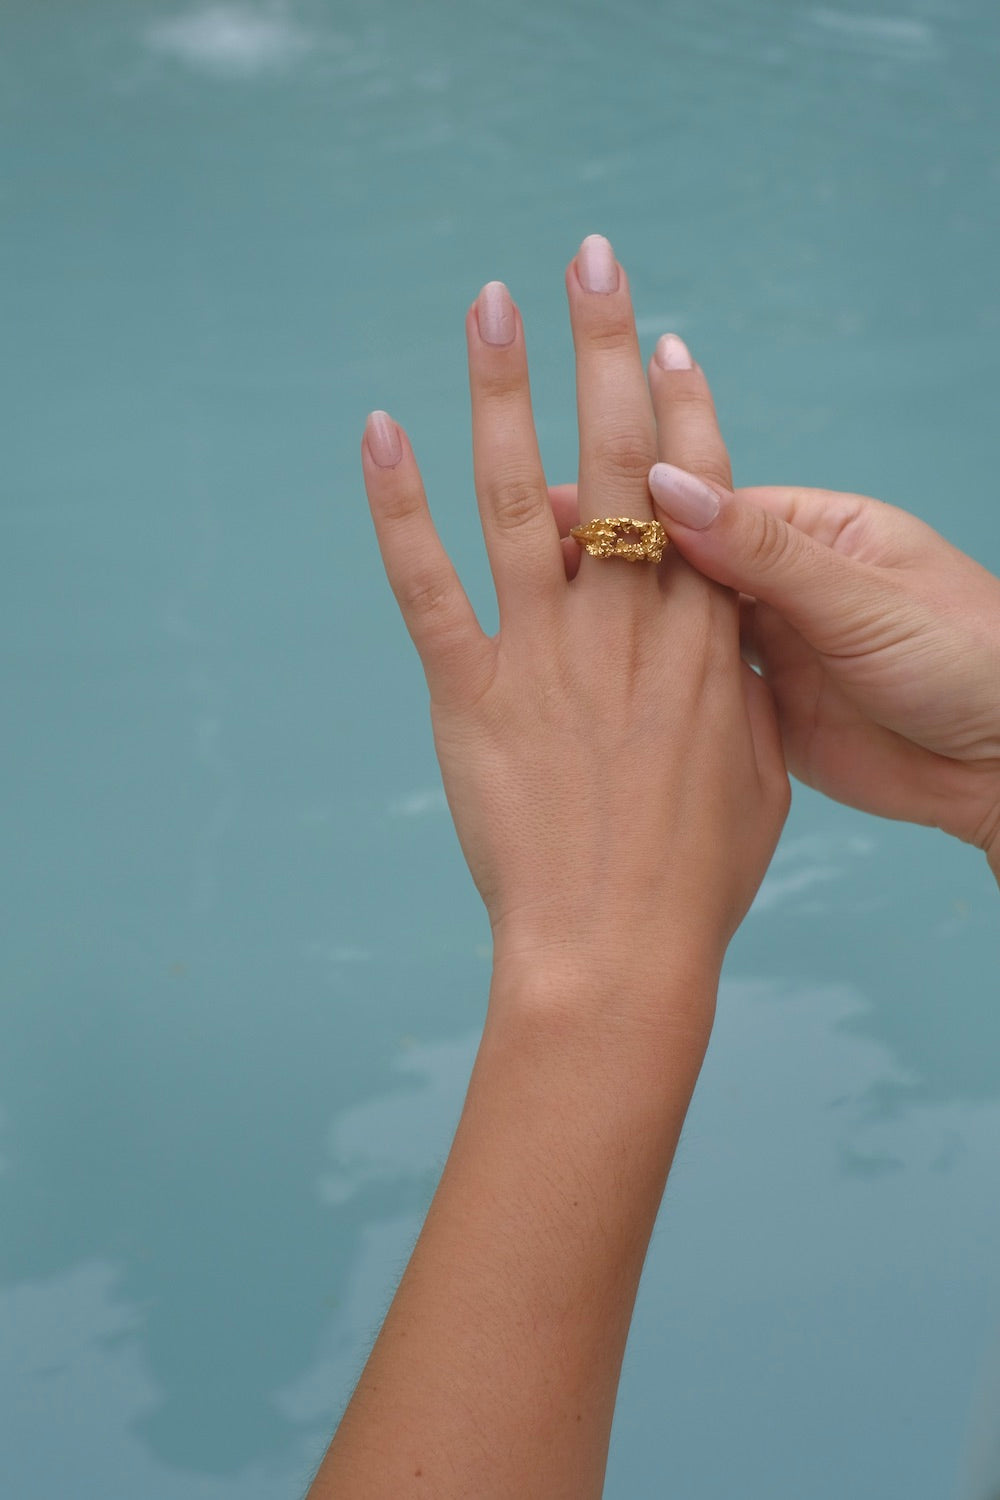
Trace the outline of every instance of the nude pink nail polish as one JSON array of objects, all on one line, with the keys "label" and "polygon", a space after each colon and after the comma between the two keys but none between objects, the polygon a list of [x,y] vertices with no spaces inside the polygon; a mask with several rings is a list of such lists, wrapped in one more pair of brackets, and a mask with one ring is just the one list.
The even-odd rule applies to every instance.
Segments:
[{"label": "nude pink nail polish", "polygon": [[675,333],[667,333],[660,338],[656,346],[654,357],[658,365],[665,370],[690,370],[693,366],[692,358],[684,341]]},{"label": "nude pink nail polish", "polygon": [[590,235],[583,240],[576,258],[577,272],[581,285],[589,292],[607,294],[617,291],[619,284],[619,268],[610,242],[602,235]]},{"label": "nude pink nail polish", "polygon": [[719,496],[701,478],[670,464],[661,462],[653,465],[648,478],[649,488],[655,500],[669,519],[693,529],[702,530],[710,526],[721,511]]},{"label": "nude pink nail polish", "polygon": [[374,462],[381,468],[391,468],[396,466],[402,458],[402,448],[398,430],[394,421],[385,411],[376,410],[369,415],[366,425],[366,439],[369,451]]},{"label": "nude pink nail polish", "polygon": [[513,342],[516,332],[516,319],[512,300],[505,284],[494,280],[483,287],[477,299],[477,316],[480,334],[485,343],[495,346],[507,346]]}]

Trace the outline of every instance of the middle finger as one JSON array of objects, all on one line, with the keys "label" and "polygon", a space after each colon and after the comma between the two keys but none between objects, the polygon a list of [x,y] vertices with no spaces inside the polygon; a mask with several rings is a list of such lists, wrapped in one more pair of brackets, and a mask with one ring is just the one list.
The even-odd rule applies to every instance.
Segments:
[{"label": "middle finger", "polygon": [[645,520],[653,515],[647,477],[656,453],[656,432],[650,396],[639,348],[627,278],[606,238],[594,234],[585,239],[566,276],[576,360],[579,437],[579,502],[581,522],[599,516],[626,515]]}]

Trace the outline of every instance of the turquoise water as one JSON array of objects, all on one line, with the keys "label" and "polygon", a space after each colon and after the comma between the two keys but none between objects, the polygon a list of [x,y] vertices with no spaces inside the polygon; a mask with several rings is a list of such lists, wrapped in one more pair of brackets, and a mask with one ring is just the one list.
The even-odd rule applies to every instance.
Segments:
[{"label": "turquoise water", "polygon": [[[174,6],[124,0],[10,2],[0,23],[4,137],[2,562],[5,836],[0,1067],[0,1489],[14,1500],[270,1500],[303,1490],[381,1317],[439,1172],[473,1052],[488,980],[487,930],[440,795],[418,666],[382,577],[359,482],[356,447],[367,409],[387,406],[413,433],[441,529],[486,623],[493,607],[471,491],[462,319],[481,282],[507,279],[526,316],[541,440],[552,479],[572,478],[576,439],[562,269],[585,232],[608,233],[630,271],[644,345],[675,328],[712,375],[740,479],[857,488],[907,506],[1000,571],[997,459],[1000,16],[987,0],[901,0],[859,7],[724,0],[407,5],[401,0]],[[997,894],[980,855],[930,832],[870,820],[799,790],[779,855],[727,964],[716,1034],[656,1232],[628,1355],[608,1477],[609,1497],[990,1500],[1000,1488],[1000,1018],[997,1002]]]}]

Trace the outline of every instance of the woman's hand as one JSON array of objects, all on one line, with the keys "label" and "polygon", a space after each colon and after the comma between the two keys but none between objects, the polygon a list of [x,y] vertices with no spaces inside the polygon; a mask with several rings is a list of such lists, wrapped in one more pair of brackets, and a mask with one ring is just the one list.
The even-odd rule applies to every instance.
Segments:
[{"label": "woman's hand", "polygon": [[[383,412],[370,418],[363,449],[366,484],[386,571],[425,669],[444,784],[464,852],[491,919],[499,964],[538,964],[549,957],[592,974],[660,975],[665,961],[682,959],[713,985],[724,950],[757,890],[787,811],[787,782],[769,692],[740,658],[737,597],[692,569],[670,548],[660,565],[583,557],[573,581],[568,580],[535,438],[522,321],[503,284],[490,283],[467,315],[475,480],[483,530],[499,603],[500,633],[485,636],[432,524],[416,463],[405,435]],[[580,444],[579,509],[584,519],[604,515],[652,516],[647,470],[657,457],[686,457],[658,432],[638,348],[627,281],[607,242],[594,235],[571,264],[566,278],[576,356]]]},{"label": "woman's hand", "polygon": [[[706,377],[672,335],[659,346],[669,363],[652,362],[648,377],[661,426],[684,430],[688,461],[654,466],[649,479],[659,515],[679,552],[700,571],[744,595],[744,639],[747,655],[758,662],[776,698],[788,768],[800,779],[838,800],[876,814],[936,826],[985,850],[1000,879],[1000,581],[919,520],[875,499],[817,489],[765,487],[734,491]],[[575,521],[572,493],[560,487],[551,498],[563,532]]]},{"label": "woman's hand", "polygon": [[[452,1148],[421,1234],[366,1367],[310,1494],[358,1499],[596,1500],[601,1492],[620,1365],[646,1248],[710,1031],[721,954],[760,883],[787,809],[788,787],[769,690],[740,659],[737,597],[669,552],[660,565],[583,557],[569,581],[535,440],[521,320],[500,283],[484,288],[467,318],[476,488],[500,609],[499,635],[486,638],[434,530],[408,440],[384,413],[370,418],[364,445],[365,480],[387,573],[426,670],[438,756],[457,830],[495,931],[495,963],[486,1026]],[[577,360],[582,514],[652,518],[647,471],[657,454],[685,462],[687,451],[656,426],[638,350],[627,283],[605,240],[588,239],[566,275]]]}]

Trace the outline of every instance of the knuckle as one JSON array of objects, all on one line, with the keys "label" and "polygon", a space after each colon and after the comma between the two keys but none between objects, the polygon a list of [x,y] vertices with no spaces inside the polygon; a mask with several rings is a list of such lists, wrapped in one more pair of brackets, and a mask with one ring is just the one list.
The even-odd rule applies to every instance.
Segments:
[{"label": "knuckle", "polygon": [[635,341],[635,325],[631,309],[627,307],[621,308],[613,306],[602,308],[600,317],[587,327],[585,335],[586,344],[597,350],[618,350],[624,347],[631,349]]},{"label": "knuckle", "polygon": [[732,490],[732,475],[728,455],[723,448],[718,454],[688,459],[681,465],[689,472],[705,480],[709,483],[727,490]]},{"label": "knuckle", "polygon": [[599,440],[595,447],[594,458],[599,469],[605,472],[612,472],[625,478],[645,481],[655,458],[653,447],[644,434],[626,431],[611,433]]},{"label": "knuckle", "polygon": [[716,417],[714,402],[711,396],[703,389],[685,382],[677,382],[676,386],[672,384],[668,392],[664,391],[661,400],[672,409],[685,409],[703,413],[714,421]]},{"label": "knuckle", "polygon": [[687,611],[683,627],[683,657],[691,666],[692,671],[703,683],[708,677],[714,681],[716,667],[721,665],[722,653],[718,649],[716,634],[713,630],[709,611],[699,601],[692,601]]},{"label": "knuckle", "polygon": [[713,694],[717,694],[726,689],[733,683],[738,666],[738,654],[734,645],[728,635],[718,630],[709,630],[702,646],[702,668],[705,682]]},{"label": "knuckle", "polygon": [[1000,850],[1000,802],[994,807],[990,807],[985,817],[980,818],[975,824],[972,835],[971,842],[988,853],[995,850]]},{"label": "knuckle", "polygon": [[719,677],[732,678],[739,670],[740,657],[738,636],[730,621],[720,611],[712,611],[709,616],[705,646],[705,658],[708,669]]},{"label": "knuckle", "polygon": [[533,478],[526,475],[510,475],[497,486],[492,496],[492,508],[497,525],[504,530],[515,531],[537,519],[547,501],[547,496],[538,482]]},{"label": "knuckle", "polygon": [[524,393],[526,381],[523,366],[502,358],[492,360],[477,372],[475,382],[476,391],[479,396],[492,401],[500,401],[519,397]]},{"label": "knuckle", "polygon": [[792,544],[794,532],[769,511],[759,508],[753,508],[746,548],[747,560],[759,571],[768,571],[780,567]]},{"label": "knuckle", "polygon": [[405,484],[389,485],[379,499],[378,509],[382,517],[389,522],[404,522],[426,513],[426,503],[420,488]]},{"label": "knuckle", "polygon": [[449,581],[436,572],[418,571],[400,581],[397,590],[400,605],[404,612],[425,621],[429,619],[443,619],[450,613],[452,597]]}]

